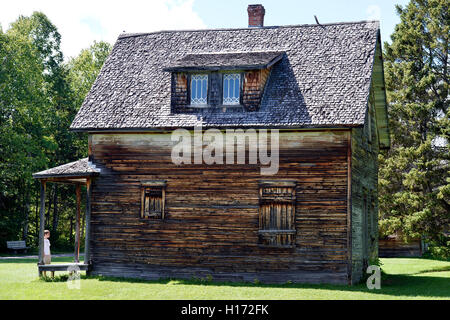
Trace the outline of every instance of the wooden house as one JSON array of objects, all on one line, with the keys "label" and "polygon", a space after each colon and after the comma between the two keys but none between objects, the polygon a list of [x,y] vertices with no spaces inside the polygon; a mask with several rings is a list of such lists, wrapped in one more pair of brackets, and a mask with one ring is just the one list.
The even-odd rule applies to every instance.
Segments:
[{"label": "wooden house", "polygon": [[[380,149],[390,148],[379,24],[375,21],[263,27],[264,9],[261,5],[250,5],[248,28],[158,32],[120,35],[94,84],[72,124],[70,129],[88,133],[89,145],[88,157],[61,170],[56,168],[34,174],[42,183],[64,181],[89,184],[86,226],[86,262],[92,274],[149,279],[207,277],[217,280],[237,281],[333,283],[350,284],[360,281],[370,260],[377,257],[377,155]],[[212,128],[223,133],[231,129],[242,129],[239,134],[245,135],[248,129],[278,131],[278,171],[270,176],[261,173],[262,163],[173,163],[174,131],[181,128],[192,134],[199,127],[202,132]],[[257,141],[251,141],[243,146],[248,150]]]}]

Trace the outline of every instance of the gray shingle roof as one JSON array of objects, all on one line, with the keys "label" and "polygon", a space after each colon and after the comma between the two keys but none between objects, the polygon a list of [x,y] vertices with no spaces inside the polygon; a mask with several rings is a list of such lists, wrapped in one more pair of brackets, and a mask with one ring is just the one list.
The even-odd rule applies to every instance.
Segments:
[{"label": "gray shingle roof", "polygon": [[282,56],[283,52],[262,51],[264,52],[246,52],[224,53],[191,54],[188,54],[168,67],[164,68],[165,71],[210,70],[217,70],[226,69],[230,70],[239,69],[247,69],[245,70],[268,68],[279,60]]},{"label": "gray shingle roof", "polygon": [[[351,126],[363,124],[366,110],[379,25],[377,20],[351,23],[254,28],[183,31],[166,31],[144,34],[126,34],[120,36],[71,126],[72,130],[87,130],[117,129],[122,130],[187,127],[202,125],[206,127],[261,126],[280,127],[302,127]],[[171,74],[162,70],[190,54],[248,52],[258,52],[263,51],[282,51],[286,53],[281,61],[274,65],[258,112],[223,112],[219,109],[203,109],[187,114],[170,112]]]},{"label": "gray shingle roof", "polygon": [[88,158],[84,158],[79,160],[56,167],[46,170],[39,172],[33,174],[33,178],[38,179],[54,177],[81,177],[95,175],[99,174],[100,170],[96,168],[93,164],[89,163]]}]

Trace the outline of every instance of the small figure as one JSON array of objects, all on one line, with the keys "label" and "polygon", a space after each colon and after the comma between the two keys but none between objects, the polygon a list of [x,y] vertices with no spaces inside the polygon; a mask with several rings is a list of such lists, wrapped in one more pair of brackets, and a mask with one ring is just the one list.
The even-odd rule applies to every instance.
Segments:
[{"label": "small figure", "polygon": [[[50,243],[49,239],[50,237],[50,232],[49,230],[45,230],[44,233],[44,258],[43,260],[45,265],[47,265],[51,264],[51,260]],[[51,276],[54,277],[54,271],[51,271]],[[46,271],[43,271],[44,276],[46,277]]]}]

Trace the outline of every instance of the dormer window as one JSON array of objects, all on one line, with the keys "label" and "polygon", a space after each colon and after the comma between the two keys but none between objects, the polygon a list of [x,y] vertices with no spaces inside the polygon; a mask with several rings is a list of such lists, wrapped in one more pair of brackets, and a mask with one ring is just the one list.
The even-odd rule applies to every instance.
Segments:
[{"label": "dormer window", "polygon": [[171,65],[163,68],[164,71],[171,72],[171,112],[177,113],[206,112],[205,108],[221,108],[222,112],[243,110],[250,111],[257,111],[260,106],[264,92],[272,67],[282,59],[285,53],[277,51],[259,51],[257,52],[190,53],[178,60],[171,62]]},{"label": "dormer window", "polygon": [[240,104],[240,82],[241,77],[239,73],[225,73],[223,76],[223,105],[236,105]]},{"label": "dormer window", "polygon": [[208,75],[206,74],[195,74],[191,76],[191,105],[206,105],[207,103],[208,80]]}]

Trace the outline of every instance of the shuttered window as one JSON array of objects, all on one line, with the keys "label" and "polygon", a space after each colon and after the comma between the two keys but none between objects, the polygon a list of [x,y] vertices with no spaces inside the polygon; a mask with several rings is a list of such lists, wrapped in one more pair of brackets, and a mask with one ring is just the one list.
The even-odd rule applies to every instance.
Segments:
[{"label": "shuttered window", "polygon": [[260,182],[260,199],[259,228],[259,241],[261,245],[273,247],[291,247],[295,246],[295,237],[296,233],[295,224],[295,182],[287,182],[276,181],[272,182]]},{"label": "shuttered window", "polygon": [[147,218],[164,219],[165,195],[165,182],[154,181],[142,183],[141,190],[141,218]]}]

